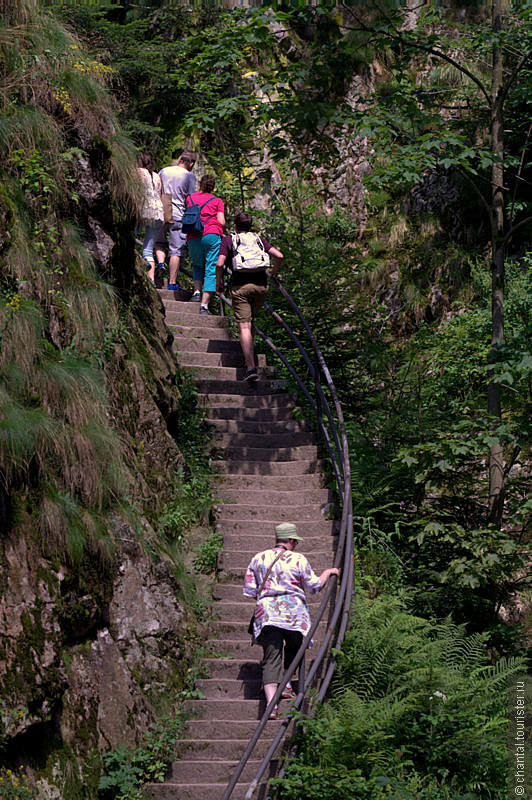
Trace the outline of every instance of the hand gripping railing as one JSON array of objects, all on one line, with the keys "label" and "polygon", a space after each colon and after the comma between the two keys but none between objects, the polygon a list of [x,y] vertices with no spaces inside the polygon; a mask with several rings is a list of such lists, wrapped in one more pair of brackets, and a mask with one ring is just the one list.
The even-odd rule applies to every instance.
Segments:
[{"label": "hand gripping railing", "polygon": [[[318,687],[315,703],[306,712],[309,717],[315,713],[316,703],[321,702],[326,694],[335,669],[335,659],[331,654],[331,648],[337,650],[343,641],[347,627],[353,587],[353,550],[351,481],[347,438],[342,412],[334,384],[322,354],[309,326],[296,304],[277,278],[271,276],[281,294],[292,308],[308,336],[312,350],[313,359],[285,320],[266,303],[264,307],[294,342],[313,381],[314,397],[296,370],[266,334],[255,326],[255,331],[269,346],[287,369],[311,407],[316,417],[319,430],[330,459],[342,508],[341,520],[334,566],[341,568],[339,583],[335,576],[328,582],[323,599],[309,631],[292,662],[284,674],[273,698],[266,708],[225,790],[222,800],[229,800],[274,707],[279,701],[288,681],[299,667],[298,693],[292,704],[292,711],[284,718],[245,795],[246,800],[251,800],[294,716],[308,697],[310,688]],[[328,617],[324,639],[314,659],[309,672],[305,675],[305,654],[317,628],[327,611]],[[332,402],[332,409],[319,379],[323,379]],[[232,305],[225,296],[221,295],[222,307]],[[325,667],[325,674],[320,678],[320,673]],[[284,774],[285,764],[279,774]]]}]

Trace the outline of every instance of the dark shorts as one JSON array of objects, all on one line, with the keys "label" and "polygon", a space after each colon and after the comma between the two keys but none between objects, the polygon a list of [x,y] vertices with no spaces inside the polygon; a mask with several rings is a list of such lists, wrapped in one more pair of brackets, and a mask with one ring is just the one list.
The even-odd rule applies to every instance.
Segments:
[{"label": "dark shorts", "polygon": [[[263,685],[279,683],[283,673],[293,660],[303,640],[303,634],[299,631],[290,630],[268,625],[262,629],[258,641],[263,648],[262,675]],[[284,659],[283,656],[283,644],[284,646]]]}]

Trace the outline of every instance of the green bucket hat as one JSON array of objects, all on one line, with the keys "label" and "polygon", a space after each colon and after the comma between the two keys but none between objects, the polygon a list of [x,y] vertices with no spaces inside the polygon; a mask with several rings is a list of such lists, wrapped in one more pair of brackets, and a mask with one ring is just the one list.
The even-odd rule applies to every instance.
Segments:
[{"label": "green bucket hat", "polygon": [[275,527],[276,536],[276,540],[293,539],[299,541],[303,541],[302,537],[298,536],[297,531],[296,525],[292,523],[285,522],[280,524]]}]

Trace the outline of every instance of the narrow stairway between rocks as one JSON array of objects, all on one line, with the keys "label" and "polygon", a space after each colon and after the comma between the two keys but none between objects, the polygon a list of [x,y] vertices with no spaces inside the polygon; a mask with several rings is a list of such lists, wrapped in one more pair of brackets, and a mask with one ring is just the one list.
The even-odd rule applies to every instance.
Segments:
[{"label": "narrow stairway between rocks", "polygon": [[[254,603],[241,595],[244,572],[254,553],[274,544],[274,525],[284,521],[295,522],[304,541],[301,548],[318,574],[333,563],[335,524],[329,518],[332,498],[325,484],[312,427],[305,421],[293,419],[294,401],[261,356],[257,383],[241,382],[245,369],[239,342],[231,336],[228,317],[199,315],[199,304],[174,299],[180,295],[161,289],[167,323],[174,334],[180,365],[190,368],[214,431],[217,473],[214,490],[221,504],[217,508],[217,523],[224,542],[219,583],[214,588],[215,605],[209,645],[215,655],[203,660],[208,677],[196,682],[205,699],[188,702],[193,718],[187,722],[186,738],[181,742],[167,782],[149,785],[149,796],[155,800],[219,800],[266,706],[261,686],[261,647],[251,645],[247,629]],[[280,720],[269,721],[233,792],[233,800],[242,800],[280,724]],[[319,605],[319,594],[310,599],[311,611]],[[265,785],[258,788],[255,797],[265,797]],[[318,627],[314,650],[318,647],[322,628]],[[279,711],[289,707],[289,701],[283,700]],[[312,664],[312,649],[306,663]]]}]

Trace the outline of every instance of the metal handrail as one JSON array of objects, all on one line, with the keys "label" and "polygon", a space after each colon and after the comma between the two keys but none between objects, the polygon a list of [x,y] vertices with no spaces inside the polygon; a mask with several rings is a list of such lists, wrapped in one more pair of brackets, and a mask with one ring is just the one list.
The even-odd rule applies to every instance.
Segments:
[{"label": "metal handrail", "polygon": [[[319,429],[330,457],[342,506],[342,515],[334,566],[342,567],[339,585],[334,576],[329,582],[322,601],[309,630],[293,660],[284,674],[274,696],[266,708],[226,788],[222,800],[229,800],[247,762],[264,729],[274,707],[280,699],[283,691],[296,669],[300,666],[300,683],[297,696],[292,703],[292,712],[286,716],[251,782],[245,798],[250,800],[263,777],[274,754],[285,735],[294,715],[298,711],[324,663],[328,659],[325,675],[321,680],[315,704],[307,715],[313,716],[317,704],[325,697],[336,666],[336,659],[328,657],[333,645],[336,650],[341,646],[347,627],[354,580],[353,567],[353,523],[350,470],[347,436],[342,412],[335,387],[323,356],[308,324],[296,304],[277,278],[271,276],[283,296],[288,302],[301,322],[310,340],[314,358],[314,363],[300,340],[278,313],[265,303],[265,308],[289,335],[296,345],[314,381],[314,387],[318,401],[314,400],[307,387],[294,368],[265,333],[255,326],[255,331],[273,351],[289,371],[309,403],[317,418]],[[308,673],[303,673],[306,650],[329,605],[331,609],[324,639]],[[325,378],[336,416],[335,421],[328,401],[319,382],[320,373]],[[223,307],[233,305],[222,293],[220,297]],[[330,433],[326,426],[325,421],[329,423]]]}]

